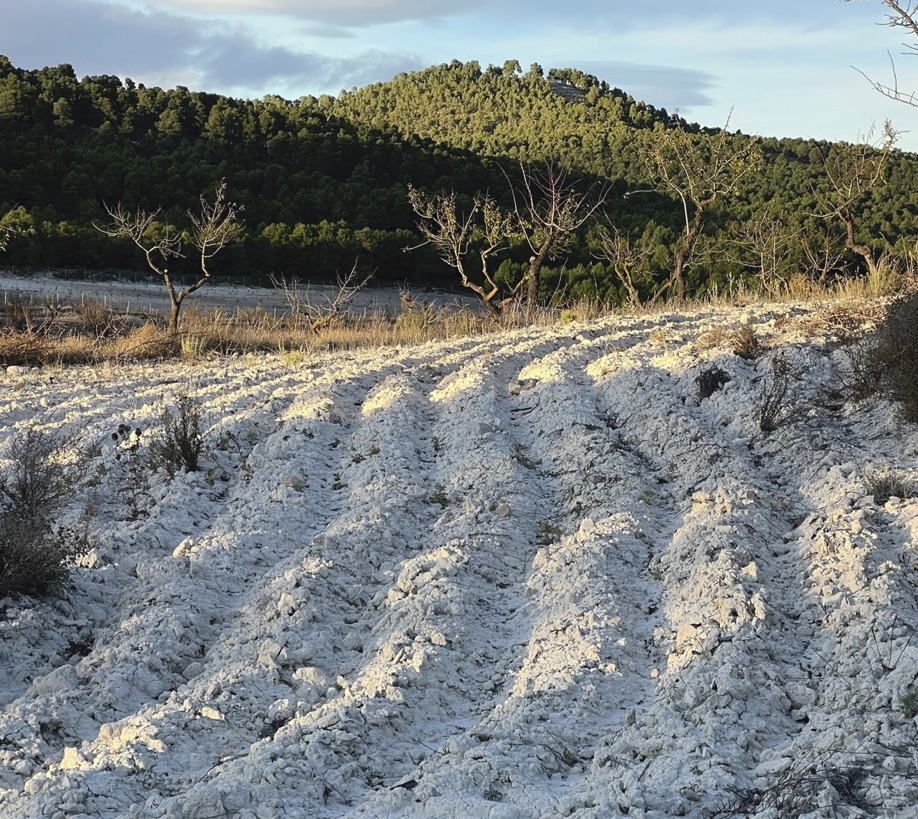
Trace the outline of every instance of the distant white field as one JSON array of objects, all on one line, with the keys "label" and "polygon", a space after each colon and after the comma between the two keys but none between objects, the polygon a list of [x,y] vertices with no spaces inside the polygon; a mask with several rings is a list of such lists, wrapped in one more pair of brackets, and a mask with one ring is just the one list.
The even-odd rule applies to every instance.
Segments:
[{"label": "distant white field", "polygon": [[[47,296],[66,302],[78,302],[82,298],[102,300],[113,308],[138,313],[158,313],[168,309],[168,298],[163,284],[151,278],[149,282],[64,280],[48,276],[16,276],[0,271],[0,301],[16,296],[41,298]],[[283,293],[274,288],[236,286],[215,282],[205,286],[190,296],[184,305],[206,310],[220,309],[230,312],[260,307],[279,316],[288,311],[289,305]],[[392,314],[400,308],[399,289],[367,287],[356,296],[350,307],[352,313],[381,312]],[[478,309],[478,300],[461,294],[417,290],[412,292],[416,302],[430,302],[439,306],[453,305]],[[299,291],[313,304],[323,305],[333,298],[336,291],[333,286],[302,284]]]}]

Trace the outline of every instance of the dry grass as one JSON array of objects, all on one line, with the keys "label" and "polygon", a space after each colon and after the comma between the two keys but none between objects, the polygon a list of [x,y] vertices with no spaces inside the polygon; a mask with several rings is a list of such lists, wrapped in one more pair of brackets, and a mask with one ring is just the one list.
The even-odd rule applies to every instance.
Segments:
[{"label": "dry grass", "polygon": [[[332,315],[318,327],[299,316],[276,316],[261,308],[229,314],[220,310],[205,312],[189,307],[183,312],[181,332],[175,337],[163,331],[161,318],[114,313],[106,304],[83,297],[77,305],[51,304],[47,300],[14,304],[0,320],[0,366],[35,366],[166,359],[177,357],[196,359],[211,355],[258,351],[302,354],[321,350],[404,345],[474,336],[527,326],[543,326],[599,318],[614,310],[592,299],[531,312],[517,303],[507,306],[499,317],[471,310],[444,310],[411,300],[394,316],[378,313]],[[845,281],[826,289],[802,276],[790,280],[779,297],[769,293],[768,301],[817,301],[826,306],[814,314],[809,332],[833,335],[846,342],[859,336],[878,314],[876,304],[914,283],[914,274],[896,274],[886,267],[878,280]],[[683,309],[762,303],[762,295],[738,286],[726,294],[711,294],[679,307]],[[699,348],[728,345],[741,354],[751,354],[750,342],[757,341],[751,328],[723,329],[717,337],[699,339]],[[628,309],[629,313],[652,315],[674,310],[673,304]]]},{"label": "dry grass", "polygon": [[[165,359],[177,357],[196,359],[212,354],[222,355],[252,351],[281,352],[405,345],[434,340],[473,336],[534,323],[547,325],[557,321],[557,311],[545,310],[531,316],[523,311],[509,310],[499,318],[464,310],[437,310],[427,305],[402,312],[393,317],[378,313],[334,317],[315,330],[295,318],[272,315],[260,308],[229,314],[223,311],[206,312],[189,309],[184,312],[180,333],[173,336],[152,320],[138,322],[130,317],[115,317],[90,309],[68,312],[66,321],[21,329],[0,325],[0,366],[34,366]],[[84,315],[88,318],[84,324],[79,317]]]}]

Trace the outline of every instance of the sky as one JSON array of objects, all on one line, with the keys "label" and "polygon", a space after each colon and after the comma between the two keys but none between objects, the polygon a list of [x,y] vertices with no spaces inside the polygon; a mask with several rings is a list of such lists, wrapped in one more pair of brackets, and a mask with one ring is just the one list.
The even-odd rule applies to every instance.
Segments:
[{"label": "sky", "polygon": [[274,93],[289,99],[350,89],[455,59],[498,65],[515,58],[523,67],[578,68],[641,100],[702,124],[768,136],[860,141],[879,131],[888,118],[901,133],[899,148],[918,152],[918,109],[886,99],[872,88],[868,78],[889,84],[897,76],[900,87],[918,91],[918,54],[907,54],[908,32],[885,25],[885,7],[880,0],[768,0],[756,4],[727,0],[574,0],[193,0],[0,0],[0,50],[18,67],[32,69],[69,62],[79,76],[107,74],[165,88],[177,86],[253,99]]}]

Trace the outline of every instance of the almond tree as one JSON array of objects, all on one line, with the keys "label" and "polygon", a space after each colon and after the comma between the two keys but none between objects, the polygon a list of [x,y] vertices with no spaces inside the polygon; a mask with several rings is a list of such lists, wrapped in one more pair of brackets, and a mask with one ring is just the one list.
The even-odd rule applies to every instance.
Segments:
[{"label": "almond tree", "polygon": [[[918,2],[911,0],[904,2],[900,0],[880,0],[888,10],[886,14],[886,26],[904,29],[914,38],[918,40]],[[895,101],[904,103],[913,107],[918,107],[918,92],[900,89],[895,64],[892,63],[893,77],[891,84],[882,83],[865,76],[871,84],[873,88],[885,96]],[[903,43],[907,55],[918,56],[918,43]]]},{"label": "almond tree", "polygon": [[[476,293],[490,312],[497,313],[499,309],[495,300],[502,290],[495,280],[490,265],[494,255],[507,247],[513,232],[513,220],[509,214],[501,210],[488,194],[475,195],[468,213],[461,212],[455,192],[429,195],[409,185],[408,200],[418,219],[416,225],[424,241],[418,247],[430,244],[444,262],[458,271],[462,285]],[[480,278],[476,279],[467,268],[467,257],[476,253],[480,263]]]},{"label": "almond tree", "polygon": [[801,236],[800,230],[788,225],[780,218],[763,211],[758,211],[737,228],[731,243],[737,252],[728,254],[728,258],[755,273],[764,291],[773,294],[785,289],[789,278],[795,271],[796,260],[793,255]]},{"label": "almond tree", "polygon": [[584,191],[578,190],[576,181],[570,179],[567,171],[548,162],[544,169],[535,170],[521,165],[521,183],[518,188],[513,188],[514,210],[516,229],[528,243],[531,253],[526,272],[514,292],[525,291],[525,300],[530,310],[537,305],[541,273],[546,262],[556,258],[571,248],[576,238],[577,231],[590,220],[603,205],[608,195],[608,187],[591,185]]},{"label": "almond tree", "polygon": [[643,303],[634,277],[646,272],[648,264],[653,254],[653,249],[642,241],[632,242],[629,236],[620,232],[616,227],[610,230],[604,228],[600,234],[600,247],[595,256],[611,263],[614,273],[627,292],[629,302],[632,307],[641,307]]},{"label": "almond tree", "polygon": [[684,300],[686,293],[685,273],[693,257],[697,242],[703,231],[706,217],[719,199],[735,192],[741,180],[759,167],[762,160],[761,150],[753,141],[741,136],[731,136],[725,128],[713,134],[692,134],[681,128],[670,128],[652,133],[643,152],[643,157],[656,191],[676,197],[681,205],[684,221],[682,234],[674,249],[671,275],[652,298],[656,301],[669,290],[676,300]]},{"label": "almond tree", "polygon": [[845,229],[845,246],[862,259],[867,267],[869,276],[874,277],[878,274],[877,260],[873,249],[858,239],[856,221],[858,205],[883,183],[887,158],[897,138],[897,134],[888,121],[884,125],[883,136],[878,140],[872,140],[871,134],[862,142],[855,144],[839,143],[831,146],[823,158],[823,167],[827,184],[823,192],[815,192],[823,211],[815,215],[827,220],[838,219]]},{"label": "almond tree", "polygon": [[240,235],[241,227],[239,220],[242,206],[226,201],[226,183],[222,180],[216,187],[212,200],[204,195],[200,196],[200,212],[187,212],[191,227],[188,233],[190,244],[197,250],[200,272],[193,284],[183,288],[177,287],[167,264],[172,258],[185,258],[182,248],[182,236],[171,226],[160,226],[157,220],[162,208],[151,211],[140,209],[131,212],[120,202],[114,206],[104,206],[112,221],[108,225],[95,227],[109,237],[127,238],[143,251],[149,268],[161,278],[166,288],[170,303],[168,331],[173,334],[178,333],[180,310],[185,298],[211,280],[212,273],[209,267],[211,260]]},{"label": "almond tree", "polygon": [[287,302],[291,318],[296,325],[302,325],[312,334],[317,334],[342,317],[348,307],[374,276],[373,272],[365,275],[358,274],[356,261],[348,274],[336,276],[336,289],[319,303],[309,300],[308,287],[305,293],[300,290],[298,278],[288,279],[282,275],[271,275],[272,284],[281,292]]}]

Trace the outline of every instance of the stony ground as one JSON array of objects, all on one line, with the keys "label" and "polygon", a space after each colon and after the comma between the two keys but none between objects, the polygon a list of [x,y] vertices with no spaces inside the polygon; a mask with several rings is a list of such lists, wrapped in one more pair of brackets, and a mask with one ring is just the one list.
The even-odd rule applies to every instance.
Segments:
[{"label": "stony ground", "polygon": [[[918,474],[918,436],[885,401],[854,408],[837,397],[848,359],[805,308],[779,307],[626,317],[419,347],[317,356],[250,356],[188,363],[0,373],[0,439],[32,423],[76,436],[85,449],[84,480],[68,516],[89,513],[95,548],[74,573],[74,587],[59,601],[6,600],[0,626],[0,815],[6,817],[443,817],[918,817],[917,500],[874,498],[872,476],[892,468],[913,482]],[[208,453],[198,473],[150,471],[146,450],[181,395],[205,408]],[[729,331],[752,319],[766,350],[752,361],[734,354]],[[762,430],[761,411],[789,371],[772,432]],[[698,378],[716,366],[720,388],[703,398]]]}]

